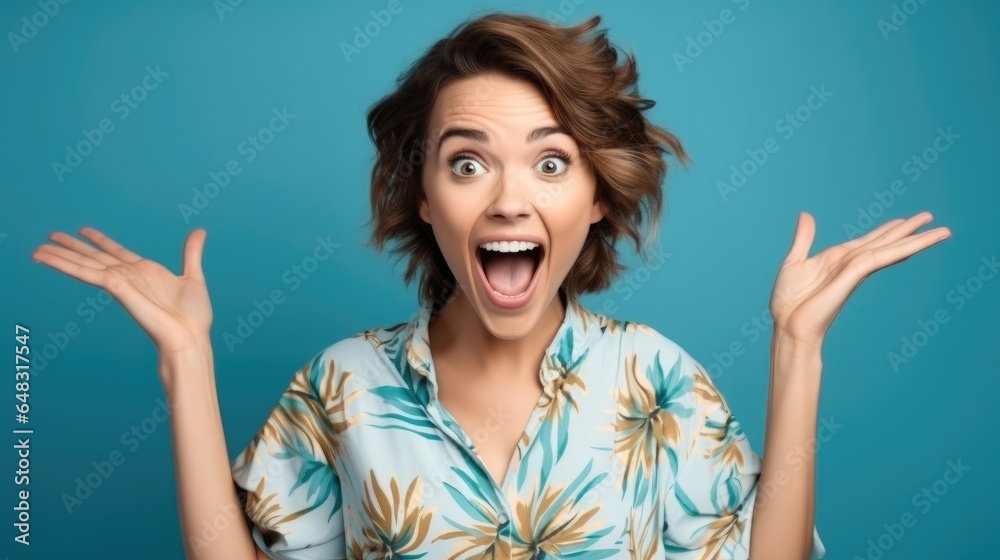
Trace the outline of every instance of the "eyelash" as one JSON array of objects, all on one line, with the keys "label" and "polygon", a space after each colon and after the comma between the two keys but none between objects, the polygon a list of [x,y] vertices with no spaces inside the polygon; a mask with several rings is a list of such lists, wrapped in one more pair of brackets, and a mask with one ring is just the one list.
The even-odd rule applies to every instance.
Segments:
[{"label": "eyelash", "polygon": [[[573,159],[569,154],[562,150],[558,149],[551,149],[543,155],[543,159],[547,159],[551,157],[557,157],[562,159],[566,162],[567,167],[573,163]],[[475,155],[468,152],[457,152],[447,158],[447,165],[452,166],[460,159],[477,159]]]}]

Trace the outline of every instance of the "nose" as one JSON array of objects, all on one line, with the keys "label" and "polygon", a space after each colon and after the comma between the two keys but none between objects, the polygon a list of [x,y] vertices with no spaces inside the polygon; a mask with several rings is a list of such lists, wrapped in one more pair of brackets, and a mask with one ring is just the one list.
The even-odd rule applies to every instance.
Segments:
[{"label": "nose", "polygon": [[526,185],[527,181],[519,180],[511,173],[505,173],[501,171],[497,183],[495,196],[487,211],[487,215],[491,218],[511,221],[530,216],[533,210],[532,204],[528,197]]}]

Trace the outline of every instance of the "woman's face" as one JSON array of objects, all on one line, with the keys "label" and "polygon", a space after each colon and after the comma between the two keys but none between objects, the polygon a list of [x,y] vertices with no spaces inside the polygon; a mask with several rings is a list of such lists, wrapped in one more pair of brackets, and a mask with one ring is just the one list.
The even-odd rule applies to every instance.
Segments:
[{"label": "woman's face", "polygon": [[[592,168],[581,156],[576,141],[558,125],[545,98],[531,82],[495,73],[453,81],[439,91],[430,118],[422,176],[424,196],[419,209],[420,217],[432,226],[436,240],[462,291],[489,331],[498,338],[515,339],[530,333],[545,312],[582,249],[590,225],[603,218],[602,207],[595,201],[596,181]],[[480,247],[489,242],[491,251]]]}]

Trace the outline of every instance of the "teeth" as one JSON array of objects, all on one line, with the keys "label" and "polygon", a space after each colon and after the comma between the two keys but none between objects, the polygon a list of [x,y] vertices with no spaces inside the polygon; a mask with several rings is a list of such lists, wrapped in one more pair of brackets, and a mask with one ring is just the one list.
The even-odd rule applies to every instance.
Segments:
[{"label": "teeth", "polygon": [[482,244],[480,247],[488,251],[509,252],[516,252],[530,250],[537,248],[539,244],[523,241],[496,241]]}]

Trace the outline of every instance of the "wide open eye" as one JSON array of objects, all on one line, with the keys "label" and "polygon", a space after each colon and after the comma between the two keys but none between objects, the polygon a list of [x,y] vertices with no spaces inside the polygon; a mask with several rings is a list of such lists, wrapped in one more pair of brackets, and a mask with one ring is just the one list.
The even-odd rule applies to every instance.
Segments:
[{"label": "wide open eye", "polygon": [[559,175],[565,172],[571,160],[567,154],[561,153],[553,153],[548,155],[538,163],[535,169],[546,175]]},{"label": "wide open eye", "polygon": [[463,154],[457,154],[449,158],[448,162],[451,166],[454,174],[464,177],[471,177],[483,174],[485,170],[480,162],[473,158]]}]

